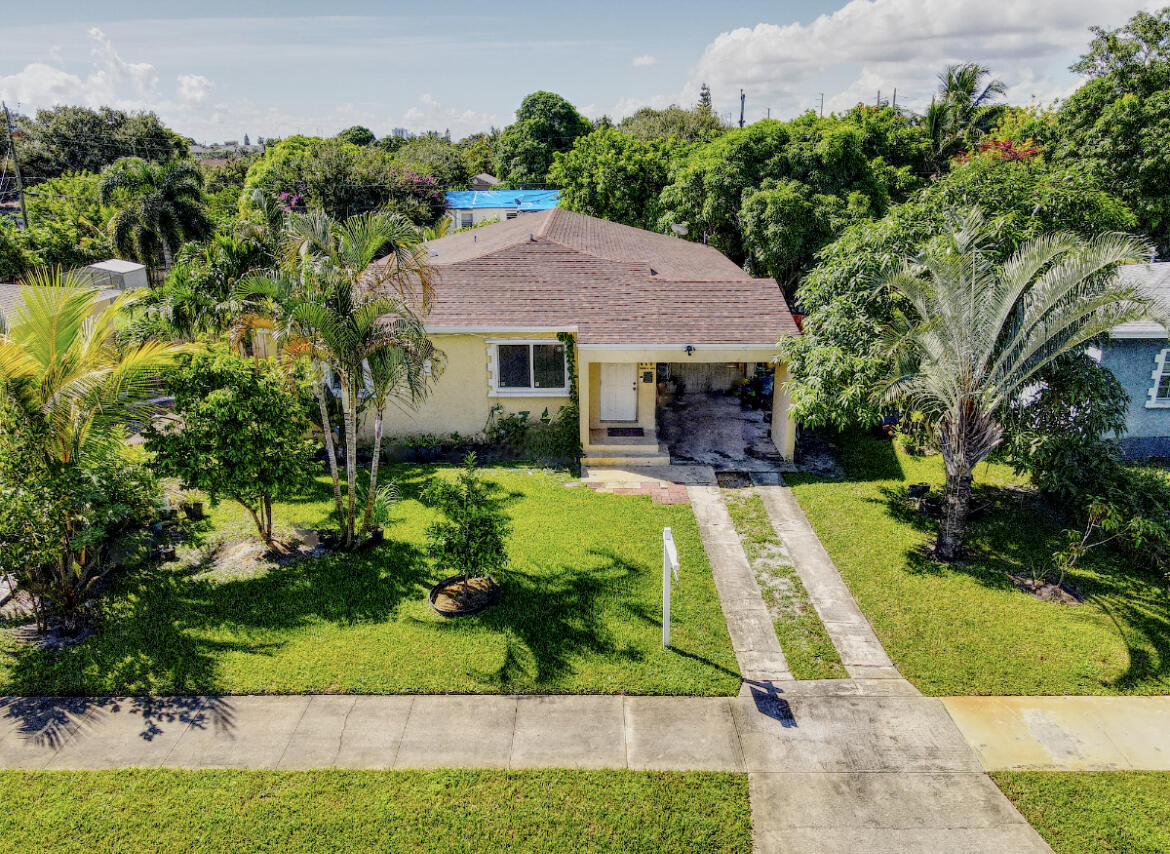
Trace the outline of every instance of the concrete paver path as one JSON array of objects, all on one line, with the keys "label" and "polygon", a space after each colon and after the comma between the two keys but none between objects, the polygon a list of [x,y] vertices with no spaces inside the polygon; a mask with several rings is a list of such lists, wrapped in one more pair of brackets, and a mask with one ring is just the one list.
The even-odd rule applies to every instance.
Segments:
[{"label": "concrete paver path", "polygon": [[942,702],[986,770],[1029,769],[1084,771],[1107,770],[1170,770],[1170,696],[1106,697],[1006,697],[948,697]]},{"label": "concrete paver path", "polygon": [[775,529],[793,561],[796,570],[849,675],[855,678],[901,678],[812,527],[790,488],[779,484],[767,484],[763,478],[757,478],[757,490]]}]

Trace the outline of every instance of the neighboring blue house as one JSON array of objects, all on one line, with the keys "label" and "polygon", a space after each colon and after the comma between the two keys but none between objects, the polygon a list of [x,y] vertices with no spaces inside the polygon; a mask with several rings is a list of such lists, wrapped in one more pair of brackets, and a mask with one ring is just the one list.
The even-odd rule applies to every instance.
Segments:
[{"label": "neighboring blue house", "polygon": [[[1109,341],[1100,348],[1100,362],[1114,373],[1130,397],[1127,434],[1119,440],[1125,456],[1136,458],[1155,456],[1170,457],[1170,334],[1164,326],[1154,321],[1139,321],[1124,324],[1113,329]],[[1122,277],[1136,284],[1164,306],[1170,306],[1170,261],[1150,264],[1130,265],[1121,268]]]},{"label": "neighboring blue house", "polygon": [[486,220],[509,220],[525,213],[545,211],[557,207],[560,195],[559,190],[470,190],[466,191],[447,191],[446,196],[446,206],[456,229],[477,225]]}]

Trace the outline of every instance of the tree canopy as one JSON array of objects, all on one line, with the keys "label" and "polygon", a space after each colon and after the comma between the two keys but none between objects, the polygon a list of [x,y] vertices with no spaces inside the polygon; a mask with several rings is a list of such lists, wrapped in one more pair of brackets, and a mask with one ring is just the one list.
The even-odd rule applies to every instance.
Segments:
[{"label": "tree canopy", "polygon": [[1108,191],[1101,181],[1084,169],[1050,164],[1038,158],[1005,161],[987,153],[957,165],[950,173],[880,219],[857,221],[819,253],[817,263],[803,279],[796,294],[797,310],[804,314],[803,335],[781,341],[782,353],[791,361],[793,414],[802,424],[842,427],[875,422],[883,414],[871,394],[888,365],[888,356],[880,342],[880,331],[897,305],[888,293],[874,290],[881,280],[918,246],[943,229],[948,210],[979,205],[995,238],[994,248],[1006,257],[1024,242],[1048,231],[1067,231],[1087,237],[1108,231],[1131,231],[1137,222],[1126,204]]},{"label": "tree canopy", "polygon": [[563,97],[547,91],[538,91],[525,97],[516,113],[516,121],[504,130],[494,146],[493,157],[496,176],[513,187],[545,183],[556,152],[569,150],[577,138],[589,133],[593,126]]},{"label": "tree canopy", "polygon": [[659,195],[669,181],[673,166],[692,146],[674,136],[643,139],[606,126],[577,139],[571,150],[557,153],[548,180],[561,188],[561,205],[569,210],[641,228],[656,229],[661,213]]},{"label": "tree canopy", "polygon": [[[927,150],[924,138],[906,120],[887,108],[888,119],[875,118],[861,110],[842,117],[819,117],[809,112],[792,121],[764,120],[723,134],[695,148],[674,170],[671,183],[663,189],[658,229],[667,232],[672,224],[686,224],[689,239],[706,240],[740,263],[748,263],[756,273],[771,275],[791,283],[811,261],[814,253],[846,225],[864,216],[882,216],[890,204],[921,183],[912,160]],[[890,162],[879,152],[894,153],[901,166]]]},{"label": "tree canopy", "polygon": [[[108,107],[95,109],[79,106],[59,106],[37,111],[35,117],[21,116],[16,119],[21,135],[19,143],[22,169],[33,184],[37,179],[57,177],[67,172],[96,172],[124,157],[137,157],[157,163],[188,156],[190,141],[166,127],[153,112],[126,112]],[[7,148],[7,129],[0,125],[0,147]]]},{"label": "tree canopy", "polygon": [[388,208],[405,216],[418,225],[430,225],[443,214],[442,186],[435,177],[410,170],[396,163],[393,156],[376,147],[362,147],[346,142],[293,135],[272,146],[249,168],[243,189],[259,189],[282,200],[292,209],[320,208],[332,216],[341,217]]},{"label": "tree canopy", "polygon": [[1118,191],[1136,212],[1141,227],[1153,240],[1161,253],[1170,253],[1170,139],[1170,6],[1156,13],[1139,12],[1124,27],[1111,31],[1094,28],[1095,37],[1087,53],[1071,68],[1088,76],[1089,80],[1066,100],[1059,112],[1060,139],[1055,155],[1068,162],[1083,162]]}]

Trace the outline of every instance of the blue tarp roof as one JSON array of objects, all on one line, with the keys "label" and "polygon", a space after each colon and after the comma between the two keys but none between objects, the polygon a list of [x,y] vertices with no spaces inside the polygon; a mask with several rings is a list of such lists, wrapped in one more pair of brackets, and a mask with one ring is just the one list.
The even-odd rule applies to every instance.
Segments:
[{"label": "blue tarp roof", "polygon": [[559,190],[491,190],[487,191],[449,191],[445,193],[446,207],[454,209],[482,209],[505,208],[523,211],[542,211],[555,208],[559,200]]}]

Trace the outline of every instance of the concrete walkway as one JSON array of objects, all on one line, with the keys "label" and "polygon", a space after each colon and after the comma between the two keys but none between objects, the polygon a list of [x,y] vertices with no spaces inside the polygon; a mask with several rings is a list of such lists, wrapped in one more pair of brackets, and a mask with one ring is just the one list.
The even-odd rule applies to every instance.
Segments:
[{"label": "concrete walkway", "polygon": [[898,680],[827,680],[751,686],[750,697],[722,698],[589,696],[300,696],[196,698],[10,698],[0,702],[0,767],[31,769],[98,769],[123,767],[232,768],[613,768],[749,772],[756,852],[1046,852],[1047,848],[986,777],[939,700],[901,693]]},{"label": "concrete walkway", "polygon": [[1170,771],[1170,696],[1103,697],[1008,697],[952,697],[942,699],[945,707],[986,770],[1029,769],[1080,771],[1113,770],[1147,770]]},{"label": "concrete walkway", "polygon": [[849,675],[854,678],[881,678],[900,679],[901,675],[896,669],[820,541],[789,487],[768,482],[767,478],[755,476],[756,487],[775,530],[793,561],[796,570]]},{"label": "concrete walkway", "polygon": [[903,771],[967,774],[980,771],[977,760],[959,737],[940,701],[889,694],[888,683],[829,680],[778,687],[756,686],[751,697],[496,696],[476,695],[365,696],[322,695],[161,698],[8,698],[0,702],[0,767],[29,769],[143,767],[220,768],[422,768],[445,767],[506,768],[618,768],[755,772],[849,773]]},{"label": "concrete walkway", "polygon": [[792,681],[793,677],[780,646],[772,620],[725,503],[717,485],[687,485],[687,491],[711,568],[732,643],[745,684],[753,682]]}]

